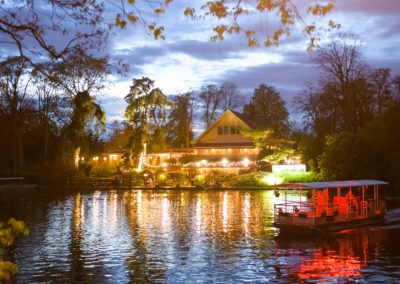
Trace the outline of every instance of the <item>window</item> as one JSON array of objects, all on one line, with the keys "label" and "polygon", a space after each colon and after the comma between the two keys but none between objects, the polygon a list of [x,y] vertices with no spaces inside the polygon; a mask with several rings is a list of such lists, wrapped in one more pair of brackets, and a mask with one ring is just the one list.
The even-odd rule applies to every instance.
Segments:
[{"label": "window", "polygon": [[229,135],[229,126],[224,126],[223,129],[223,135]]},{"label": "window", "polygon": [[240,126],[219,126],[217,130],[218,135],[240,135]]}]

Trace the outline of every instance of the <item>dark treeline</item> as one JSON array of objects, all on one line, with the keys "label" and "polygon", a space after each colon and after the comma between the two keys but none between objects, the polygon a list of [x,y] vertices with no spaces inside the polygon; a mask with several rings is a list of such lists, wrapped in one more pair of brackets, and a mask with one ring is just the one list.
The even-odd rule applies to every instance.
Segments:
[{"label": "dark treeline", "polygon": [[400,77],[392,76],[390,69],[374,69],[363,62],[360,45],[353,36],[341,35],[315,53],[315,62],[320,69],[321,78],[319,86],[308,86],[295,98],[295,102],[304,119],[305,130],[298,131],[291,129],[288,119],[289,114],[279,92],[271,86],[262,84],[255,88],[248,103],[232,81],[218,85],[207,85],[199,90],[168,97],[159,89],[154,87],[155,82],[148,78],[134,79],[126,98],[125,123],[113,123],[111,137],[108,141],[104,141],[105,125],[105,114],[95,97],[106,85],[112,69],[108,58],[92,56],[78,49],[65,55],[64,59],[43,64],[34,64],[20,56],[7,58],[0,65],[0,156],[0,169],[4,175],[16,175],[29,172],[60,176],[77,171],[77,165],[84,165],[86,160],[108,149],[125,151],[129,164],[138,164],[143,152],[159,152],[171,148],[189,148],[193,139],[193,125],[197,118],[208,127],[223,112],[228,109],[240,112],[258,125],[259,130],[251,134],[262,149],[260,159],[271,154],[265,141],[271,138],[296,140],[299,152],[309,169],[319,172],[322,179],[378,178],[387,180],[396,186],[400,186],[399,175],[400,135],[399,120]]},{"label": "dark treeline", "polygon": [[400,128],[400,103],[399,98],[400,92],[400,76],[391,76],[391,70],[384,68],[375,69],[369,66],[362,60],[361,46],[358,40],[352,35],[345,35],[341,34],[324,47],[317,51],[315,61],[321,71],[321,77],[319,86],[307,86],[305,90],[295,98],[295,102],[303,116],[306,127],[306,132],[301,139],[300,147],[304,159],[310,168],[321,172],[321,178],[334,180],[360,178],[368,178],[383,179],[390,182],[396,187],[400,187]]},{"label": "dark treeline", "polygon": [[250,102],[246,105],[244,96],[237,91],[237,86],[231,82],[226,82],[218,86],[214,84],[204,86],[199,90],[176,95],[169,98],[159,89],[154,87],[154,81],[146,77],[139,79],[134,79],[129,93],[125,98],[127,105],[125,112],[125,121],[121,124],[115,122],[110,140],[107,144],[109,149],[127,152],[127,158],[126,162],[132,165],[137,165],[143,152],[158,152],[165,151],[171,148],[191,148],[194,136],[193,125],[201,123],[207,127],[211,125],[224,111],[229,110],[241,112],[251,121],[257,122],[260,131],[269,129],[270,137],[287,137],[289,133],[288,112],[282,99],[276,89],[263,84],[256,88]]},{"label": "dark treeline", "polygon": [[26,170],[43,171],[50,175],[49,170],[59,173],[69,171],[74,164],[74,158],[79,155],[87,155],[91,149],[96,149],[95,145],[100,144],[100,137],[105,129],[105,115],[101,107],[96,101],[92,94],[103,88],[110,70],[107,58],[92,57],[82,52],[68,56],[66,61],[38,66],[34,66],[22,57],[10,57],[0,63],[0,132],[2,138],[0,142],[0,169],[7,174],[16,175]]}]

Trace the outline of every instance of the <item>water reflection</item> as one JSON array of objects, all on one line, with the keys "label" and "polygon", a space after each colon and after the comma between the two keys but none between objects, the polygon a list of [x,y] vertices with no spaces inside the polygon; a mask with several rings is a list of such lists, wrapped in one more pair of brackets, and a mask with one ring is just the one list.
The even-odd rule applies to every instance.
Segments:
[{"label": "water reflection", "polygon": [[111,283],[154,282],[170,283],[205,282],[275,282],[279,283],[296,282],[344,282],[364,280],[375,282],[389,282],[400,277],[400,247],[395,236],[400,234],[400,228],[373,228],[342,233],[334,236],[326,236],[315,239],[282,238],[271,225],[273,220],[273,204],[278,201],[272,191],[151,191],[132,190],[103,192],[99,191],[61,194],[42,193],[37,196],[9,196],[0,195],[1,219],[11,215],[26,220],[31,230],[31,236],[18,241],[13,254],[21,270],[16,279],[18,283],[40,282],[107,282]]}]

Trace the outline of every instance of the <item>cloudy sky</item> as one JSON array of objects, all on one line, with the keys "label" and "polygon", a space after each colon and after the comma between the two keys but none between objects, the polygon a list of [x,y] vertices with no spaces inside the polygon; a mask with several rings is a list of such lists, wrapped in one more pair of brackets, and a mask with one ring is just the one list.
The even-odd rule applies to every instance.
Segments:
[{"label": "cloudy sky", "polygon": [[[106,91],[102,99],[110,120],[122,116],[125,106],[123,98],[127,93],[132,79],[144,76],[154,79],[157,85],[167,94],[174,94],[198,89],[202,86],[230,81],[238,85],[240,92],[249,98],[254,88],[263,83],[276,87],[292,110],[292,98],[301,90],[306,82],[318,84],[318,73],[312,62],[313,53],[306,52],[308,39],[296,30],[277,47],[265,48],[248,48],[244,36],[233,36],[221,42],[211,42],[213,22],[207,20],[193,22],[183,16],[183,5],[177,0],[169,8],[166,14],[158,19],[165,27],[166,41],[155,41],[138,27],[131,26],[113,35],[110,40],[109,51],[111,55],[128,63],[130,68],[125,77],[114,78],[114,85]],[[392,74],[400,74],[400,0],[337,0],[334,12],[328,15],[325,20],[331,19],[341,24],[341,32],[353,32],[363,41],[363,52],[365,61],[373,67],[387,67],[392,69]],[[258,31],[265,32],[272,23],[259,14],[254,14],[251,19],[247,19]]]},{"label": "cloudy sky", "polygon": [[[307,52],[308,39],[301,32],[303,26],[294,29],[288,39],[283,39],[278,47],[269,47],[249,48],[246,41],[242,35],[228,37],[224,41],[211,42],[210,38],[215,21],[209,19],[192,21],[182,14],[187,5],[198,6],[207,0],[175,0],[169,7],[164,14],[155,19],[144,13],[148,22],[156,21],[165,27],[166,40],[155,40],[144,31],[141,24],[127,26],[122,30],[115,29],[110,36],[105,50],[113,59],[122,60],[130,66],[125,76],[113,75],[112,82],[99,98],[107,113],[109,123],[116,119],[122,119],[125,107],[124,97],[128,92],[133,78],[140,78],[146,76],[154,80],[156,85],[169,95],[195,90],[209,84],[220,84],[226,81],[234,82],[239,88],[240,93],[250,98],[255,87],[262,83],[274,86],[285,100],[289,109],[293,111],[292,98],[303,89],[306,83],[317,84],[319,79],[318,71],[311,61],[315,53]],[[363,41],[364,60],[374,68],[392,68],[392,75],[400,75],[400,0],[336,0],[335,10],[316,24],[322,26],[330,19],[341,24],[341,32],[353,32]],[[252,12],[239,23],[246,27],[255,29],[262,35],[276,27],[276,21],[257,12]],[[112,21],[118,11],[111,3],[121,3],[116,0],[107,0],[106,17]],[[14,46],[0,43],[0,57],[17,52]],[[310,0],[296,0],[303,15],[308,3],[314,3]],[[304,20],[309,24],[312,20],[305,16]],[[326,35],[322,38],[326,40],[330,37]],[[292,119],[296,119],[296,115],[292,115]]]}]

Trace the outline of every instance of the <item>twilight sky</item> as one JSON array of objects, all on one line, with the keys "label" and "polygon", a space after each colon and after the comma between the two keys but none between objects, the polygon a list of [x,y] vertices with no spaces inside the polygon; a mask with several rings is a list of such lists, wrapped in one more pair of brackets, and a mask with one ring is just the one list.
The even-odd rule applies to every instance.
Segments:
[{"label": "twilight sky", "polygon": [[[130,66],[126,76],[116,75],[111,79],[113,83],[98,96],[107,114],[108,123],[122,117],[126,106],[123,98],[128,92],[133,78],[149,77],[155,81],[156,87],[160,87],[166,94],[171,95],[192,90],[197,90],[208,84],[220,84],[226,81],[234,82],[239,88],[241,94],[250,98],[255,87],[262,83],[273,86],[278,90],[287,103],[289,110],[293,111],[292,98],[301,91],[305,83],[318,83],[319,74],[312,62],[313,53],[306,52],[308,40],[300,31],[301,27],[293,31],[290,37],[282,40],[280,46],[267,48],[249,48],[246,41],[242,35],[229,37],[221,42],[210,42],[214,22],[208,19],[193,21],[183,16],[183,11],[189,2],[181,0],[175,0],[166,11],[164,15],[155,20],[165,28],[166,41],[156,41],[144,32],[140,23],[135,26],[128,24],[124,30],[115,30],[109,39],[106,51],[113,59],[121,59]],[[334,20],[342,25],[341,32],[352,32],[362,39],[364,60],[374,68],[392,68],[392,75],[400,75],[400,0],[336,0],[335,10],[321,21]],[[249,13],[241,24],[264,33],[277,24],[258,13]],[[15,48],[0,44],[1,57],[15,52]],[[118,11],[111,6],[106,8],[107,18],[113,19]],[[305,9],[311,0],[297,0],[300,9]],[[189,5],[195,6],[205,2],[205,0],[191,0]],[[291,115],[292,119],[296,119],[296,115]],[[148,18],[149,23],[155,19]]]},{"label": "twilight sky", "polygon": [[[106,91],[101,100],[107,110],[109,121],[122,116],[125,108],[123,97],[127,94],[132,78],[148,76],[168,95],[198,89],[202,86],[213,83],[218,84],[228,80],[238,85],[240,92],[249,98],[254,88],[263,83],[274,86],[281,94],[290,110],[292,98],[301,91],[305,83],[318,83],[318,72],[312,62],[313,54],[306,51],[308,40],[300,32],[295,32],[277,47],[265,48],[248,48],[243,36],[233,36],[221,42],[209,42],[213,23],[206,21],[193,22],[182,15],[183,6],[176,0],[159,20],[165,26],[167,39],[163,41],[155,41],[138,28],[130,27],[113,35],[108,49],[112,56],[123,60],[131,66],[126,77],[114,78],[114,85]],[[363,52],[365,61],[373,67],[391,67],[393,75],[400,74],[400,0],[337,0],[335,10],[325,20],[332,19],[342,25],[341,32],[353,32],[363,40]],[[249,20],[256,29],[263,31],[270,23],[257,13]]]}]

